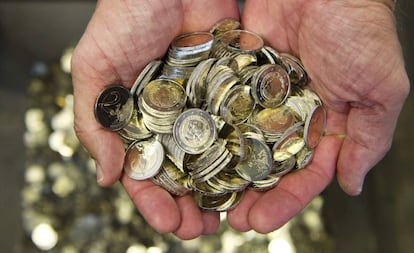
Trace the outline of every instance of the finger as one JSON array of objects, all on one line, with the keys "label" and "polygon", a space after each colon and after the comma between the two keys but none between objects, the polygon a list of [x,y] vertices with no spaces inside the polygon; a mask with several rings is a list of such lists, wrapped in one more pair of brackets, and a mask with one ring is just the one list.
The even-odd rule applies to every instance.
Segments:
[{"label": "finger", "polygon": [[254,230],[260,233],[268,233],[282,226],[301,210],[317,195],[329,184],[333,177],[336,165],[337,154],[340,148],[341,140],[332,136],[324,137],[315,151],[314,158],[310,165],[303,169],[284,176],[279,184],[273,189],[267,192],[256,201],[249,211],[248,222]]},{"label": "finger", "polygon": [[148,180],[141,181],[133,180],[124,174],[121,179],[121,182],[132,201],[148,224],[160,233],[168,233],[176,231],[179,226],[180,226],[181,220],[180,210],[175,200],[167,191]]},{"label": "finger", "polygon": [[286,1],[264,0],[261,1],[247,0],[244,6],[242,16],[242,22],[243,28],[255,32],[263,37],[269,45],[282,52],[292,52],[293,50],[297,50],[296,40],[291,39],[297,37],[297,31],[294,30],[297,24],[293,23],[298,21],[298,18],[293,16],[286,17],[286,13],[291,14],[295,13],[298,4],[293,1]]},{"label": "finger", "polygon": [[97,85],[82,85],[80,78],[75,76],[73,79],[74,85],[74,97],[75,131],[80,141],[95,160],[97,171],[97,180],[100,185],[105,186],[115,183],[119,179],[123,164],[124,150],[122,143],[116,133],[108,131],[102,128],[95,119],[94,113],[93,111],[95,100],[100,91],[100,87]]},{"label": "finger", "polygon": [[345,139],[339,156],[337,172],[338,181],[342,189],[347,193],[351,195],[357,195],[361,193],[365,176],[372,168],[376,164],[382,159],[391,147],[393,135],[397,120],[399,109],[391,113],[381,112],[369,108],[363,109],[354,108],[349,112],[348,123],[348,133]]},{"label": "finger", "polygon": [[209,235],[214,233],[218,230],[220,223],[220,214],[219,212],[211,211],[202,211],[202,216],[204,227],[203,225],[203,230],[202,234],[205,235]]},{"label": "finger", "polygon": [[191,195],[186,195],[181,197],[176,197],[176,201],[179,211],[181,214],[181,221],[179,226],[175,232],[174,230],[174,234],[178,237],[184,240],[187,240],[195,238],[202,234],[204,227],[201,211],[195,203]]},{"label": "finger", "polygon": [[262,194],[262,193],[254,191],[249,191],[249,190],[245,192],[245,193],[242,200],[241,201],[233,210],[228,211],[227,216],[227,220],[229,225],[233,228],[238,231],[244,232],[248,231],[252,229],[250,224],[249,223],[248,217],[250,209],[259,198]]}]

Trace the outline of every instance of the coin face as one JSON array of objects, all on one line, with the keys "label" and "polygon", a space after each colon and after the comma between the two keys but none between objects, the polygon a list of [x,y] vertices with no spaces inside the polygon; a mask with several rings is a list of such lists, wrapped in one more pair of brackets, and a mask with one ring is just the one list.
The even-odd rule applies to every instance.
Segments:
[{"label": "coin face", "polygon": [[248,138],[246,141],[246,151],[245,159],[236,166],[236,170],[241,177],[249,181],[254,181],[263,179],[267,177],[271,171],[273,162],[271,152],[269,148],[266,143],[258,139],[254,139]]},{"label": "coin face", "polygon": [[105,128],[113,131],[117,131],[121,129],[128,124],[133,114],[134,106],[133,99],[128,89],[120,85],[111,85],[106,88],[101,92],[96,101],[94,109],[95,113],[95,117],[98,122]]},{"label": "coin face", "polygon": [[160,169],[164,159],[164,150],[162,144],[158,141],[154,139],[151,140],[135,142],[127,149],[124,164],[124,170],[127,175],[131,178],[137,180],[144,180],[152,177],[156,175]]},{"label": "coin face", "polygon": [[290,91],[290,81],[289,77],[287,73],[281,66],[272,64],[266,64],[259,68],[258,72],[255,73],[252,80],[252,94],[253,96],[259,104],[266,108],[274,108],[278,106],[283,103],[288,96]]},{"label": "coin face", "polygon": [[256,126],[261,130],[265,132],[278,133],[282,133],[290,127],[295,124],[295,118],[291,111],[284,105],[279,107],[271,109],[271,108],[264,109],[258,112],[254,117],[254,121]]},{"label": "coin face", "polygon": [[317,105],[310,114],[305,123],[304,136],[305,141],[308,147],[312,149],[316,147],[319,143],[322,138],[326,125],[326,111],[322,105]]},{"label": "coin face", "polygon": [[186,100],[186,96],[184,88],[178,83],[172,80],[162,79],[157,79],[152,81],[144,88],[142,96],[146,104],[151,108],[158,111],[173,111],[178,110],[184,107]]},{"label": "coin face", "polygon": [[236,85],[227,93],[225,98],[220,109],[220,115],[224,118],[226,122],[233,124],[238,124],[244,122],[251,114],[254,108],[255,104],[253,99],[250,94],[250,86],[244,85]]},{"label": "coin face", "polygon": [[199,154],[205,151],[212,145],[215,140],[217,133],[214,121],[211,117],[207,112],[200,109],[193,108],[195,109],[190,109],[181,114],[176,120],[174,125],[173,132],[174,139],[181,149],[190,154]]}]

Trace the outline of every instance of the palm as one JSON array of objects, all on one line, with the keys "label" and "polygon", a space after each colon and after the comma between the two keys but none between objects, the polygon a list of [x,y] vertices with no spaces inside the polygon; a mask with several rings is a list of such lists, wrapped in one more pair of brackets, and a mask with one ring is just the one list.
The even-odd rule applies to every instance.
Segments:
[{"label": "palm", "polygon": [[322,98],[328,111],[327,134],[317,149],[314,159],[310,166],[304,170],[289,175],[282,180],[278,187],[264,194],[248,193],[243,203],[229,215],[229,223],[240,230],[255,229],[262,232],[268,232],[280,226],[301,209],[331,181],[336,169],[339,181],[344,190],[351,194],[357,194],[360,190],[360,182],[371,167],[381,159],[390,146],[398,114],[407,91],[407,86],[395,86],[388,80],[398,80],[402,84],[406,84],[401,55],[399,53],[398,42],[394,31],[391,12],[383,5],[371,2],[333,1],[299,1],[265,1],[260,5],[253,1],[247,2],[243,14],[243,23],[246,29],[253,30],[265,37],[272,46],[281,51],[291,52],[301,58],[312,80],[311,85]]}]

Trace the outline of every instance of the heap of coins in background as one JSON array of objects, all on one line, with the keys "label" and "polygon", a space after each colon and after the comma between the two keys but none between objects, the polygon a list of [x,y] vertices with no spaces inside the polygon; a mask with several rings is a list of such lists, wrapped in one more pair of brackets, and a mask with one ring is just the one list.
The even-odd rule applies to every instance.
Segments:
[{"label": "heap of coins in background", "polygon": [[251,31],[241,30],[238,21],[227,19],[220,22],[209,32],[194,32],[181,35],[173,40],[164,59],[151,61],[141,72],[130,90],[120,85],[111,85],[104,89],[98,97],[95,106],[95,118],[107,129],[118,132],[124,141],[126,149],[124,168],[127,175],[136,180],[150,179],[176,196],[191,193],[199,207],[206,210],[227,211],[239,203],[245,189],[264,191],[274,187],[285,174],[294,170],[304,168],[312,159],[314,149],[318,144],[323,134],[326,121],[326,114],[320,98],[306,86],[310,80],[300,60],[286,53],[280,53],[265,44],[261,37]]}]

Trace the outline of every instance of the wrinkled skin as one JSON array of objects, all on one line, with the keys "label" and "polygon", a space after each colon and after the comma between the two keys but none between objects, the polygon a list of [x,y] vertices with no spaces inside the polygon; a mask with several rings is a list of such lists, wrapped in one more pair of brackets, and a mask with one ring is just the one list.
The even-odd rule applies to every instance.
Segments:
[{"label": "wrinkled skin", "polygon": [[[243,28],[259,33],[272,46],[281,52],[289,52],[301,58],[312,80],[310,85],[321,97],[327,108],[328,116],[326,134],[317,148],[313,161],[307,168],[285,176],[277,187],[265,193],[248,191],[239,205],[228,213],[228,222],[235,229],[241,231],[253,230],[264,233],[277,229],[303,208],[330,183],[335,174],[343,190],[353,196],[361,192],[365,175],[389,150],[399,113],[409,90],[409,85],[395,29],[393,14],[387,6],[376,1],[346,0],[341,1],[313,0],[263,0],[259,1],[247,0],[242,15]],[[229,0],[192,1],[188,0],[138,1],[107,0],[98,2],[96,10],[83,36],[75,50],[72,61],[75,104],[75,129],[79,138],[96,162],[98,183],[104,187],[120,181],[136,206],[150,225],[161,233],[174,233],[178,238],[189,239],[202,235],[214,233],[219,225],[219,213],[200,211],[190,196],[175,197],[149,181],[135,181],[122,174],[124,151],[121,141],[116,134],[103,129],[95,120],[93,113],[94,100],[105,85],[118,82],[129,88],[147,62],[164,54],[171,40],[177,35],[185,32],[209,30],[212,25],[224,17],[240,18],[236,2]]]}]

